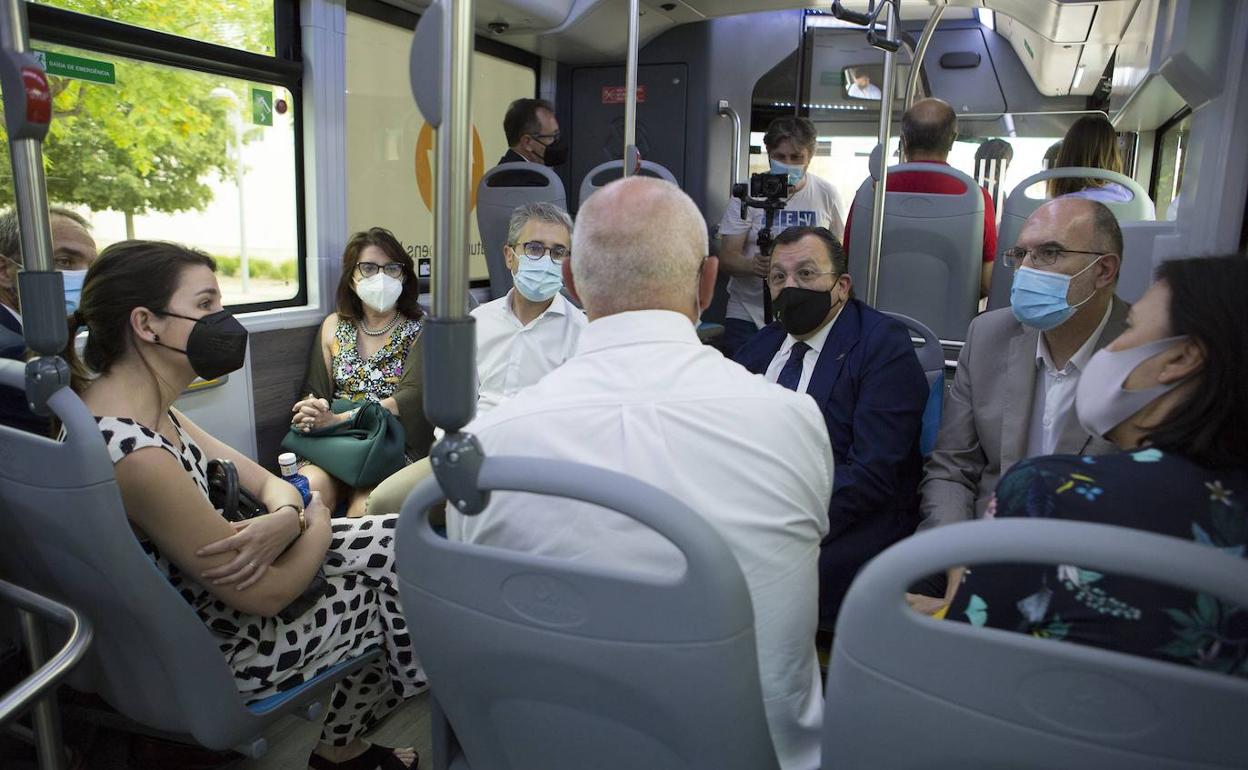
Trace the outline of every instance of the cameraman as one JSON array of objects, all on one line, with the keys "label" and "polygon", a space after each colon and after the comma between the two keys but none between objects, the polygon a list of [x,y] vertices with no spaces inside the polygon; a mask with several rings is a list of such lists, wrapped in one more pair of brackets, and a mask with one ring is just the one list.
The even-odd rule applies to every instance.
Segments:
[{"label": "cameraman", "polygon": [[[787,173],[794,190],[783,210],[777,212],[771,233],[776,236],[791,226],[826,227],[839,238],[843,235],[844,221],[835,189],[829,182],[806,172],[816,149],[816,131],[812,121],[796,116],[782,116],[772,121],[764,137],[764,143],[768,153],[771,173]],[[729,274],[729,295],[721,350],[731,358],[739,347],[765,325],[763,317],[763,282],[769,271],[770,260],[759,253],[757,242],[758,232],[763,227],[765,214],[761,209],[749,208],[742,219],[740,200],[730,200],[719,226],[720,244],[719,257],[720,269]]]}]

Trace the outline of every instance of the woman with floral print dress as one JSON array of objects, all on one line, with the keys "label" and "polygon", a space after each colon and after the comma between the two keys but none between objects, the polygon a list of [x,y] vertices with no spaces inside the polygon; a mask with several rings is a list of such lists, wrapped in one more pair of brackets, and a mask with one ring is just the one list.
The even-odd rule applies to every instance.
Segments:
[{"label": "woman with floral print dress", "polygon": [[[426,456],[433,441],[432,427],[424,417],[420,342],[423,313],[417,301],[419,290],[413,261],[390,232],[379,227],[355,234],[344,249],[342,274],[337,291],[337,311],[326,317],[312,351],[302,392],[306,396],[292,407],[292,427],[308,431],[348,419],[350,413],[335,414],[330,407],[335,400],[375,401],[395,414],[403,425],[409,461]],[[348,504],[347,516],[362,516],[370,489],[351,489],[315,465],[305,465],[302,469],[314,491],[319,491],[331,511],[344,499]]]},{"label": "woman with floral print dress", "polygon": [[[1128,330],[1089,363],[1075,403],[1079,419],[1092,432],[1100,433],[1126,451],[1121,454],[1097,457],[1058,456],[1034,458],[1016,465],[1000,482],[990,513],[996,517],[1056,518],[1131,527],[1190,540],[1242,558],[1248,556],[1248,322],[1243,301],[1248,294],[1248,258],[1237,256],[1163,262],[1156,282],[1130,312]],[[946,618],[1117,650],[1241,676],[1248,676],[1248,608],[1233,607],[1215,597],[1148,581],[1103,574],[1073,565],[982,565],[969,568]],[[1165,577],[1165,564],[1158,564],[1158,577]]]}]

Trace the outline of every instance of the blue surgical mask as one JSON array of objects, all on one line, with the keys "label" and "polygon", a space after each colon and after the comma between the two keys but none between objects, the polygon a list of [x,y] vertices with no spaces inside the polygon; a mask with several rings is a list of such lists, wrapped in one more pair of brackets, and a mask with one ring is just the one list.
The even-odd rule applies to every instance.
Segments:
[{"label": "blue surgical mask", "polygon": [[1077,308],[1086,303],[1095,295],[1095,290],[1085,299],[1074,305],[1069,304],[1067,297],[1071,280],[1089,269],[1099,261],[1099,257],[1073,276],[1026,267],[1020,267],[1015,271],[1011,293],[1011,306],[1015,317],[1022,324],[1043,331],[1048,331],[1062,324],[1072,316]]},{"label": "blue surgical mask", "polygon": [[801,166],[787,164],[773,159],[770,159],[770,172],[774,174],[788,174],[788,182],[790,186],[796,186],[801,183],[805,173],[805,168]]},{"label": "blue surgical mask", "polygon": [[62,276],[66,307],[66,314],[71,315],[77,310],[87,270],[66,270],[60,271]]},{"label": "blue surgical mask", "polygon": [[534,302],[542,302],[553,298],[563,286],[563,282],[561,266],[555,264],[549,255],[545,255],[538,259],[531,259],[522,255],[517,255],[520,264],[514,279],[515,288],[527,299]]}]

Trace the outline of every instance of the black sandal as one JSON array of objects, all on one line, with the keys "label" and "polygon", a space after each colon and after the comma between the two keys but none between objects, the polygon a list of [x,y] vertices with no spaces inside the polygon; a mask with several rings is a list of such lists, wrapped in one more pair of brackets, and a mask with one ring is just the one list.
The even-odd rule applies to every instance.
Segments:
[{"label": "black sandal", "polygon": [[373,744],[366,751],[354,758],[340,763],[334,763],[314,753],[310,756],[308,764],[312,770],[418,770],[420,758],[418,753],[410,766],[406,764],[396,756],[393,748]]}]

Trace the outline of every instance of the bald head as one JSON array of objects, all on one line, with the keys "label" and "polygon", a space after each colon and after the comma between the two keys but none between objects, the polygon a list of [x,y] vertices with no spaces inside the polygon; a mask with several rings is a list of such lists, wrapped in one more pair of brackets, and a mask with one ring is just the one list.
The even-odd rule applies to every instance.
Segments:
[{"label": "bald head", "polygon": [[903,115],[900,140],[906,161],[923,160],[945,161],[957,136],[957,125],[956,112],[945,102],[936,98],[925,98],[914,103]]},{"label": "bald head", "polygon": [[[700,283],[705,281],[707,271],[702,268],[708,252],[705,222],[693,201],[674,184],[650,177],[632,177],[613,182],[595,192],[579,209],[569,264],[574,288],[590,319],[627,311],[657,309],[679,311],[695,318],[702,308],[695,307],[700,297],[710,300]],[[709,270],[713,284],[714,269]]]},{"label": "bald head", "polygon": [[[1039,207],[1025,222],[1019,238],[1019,244],[1023,246],[1023,235],[1028,234],[1028,241],[1037,238],[1052,240],[1070,248],[1114,254],[1121,257],[1123,249],[1123,236],[1116,218],[1108,207],[1097,201],[1081,198],[1062,198],[1048,201]],[[1074,245],[1075,241],[1083,245]]]}]

